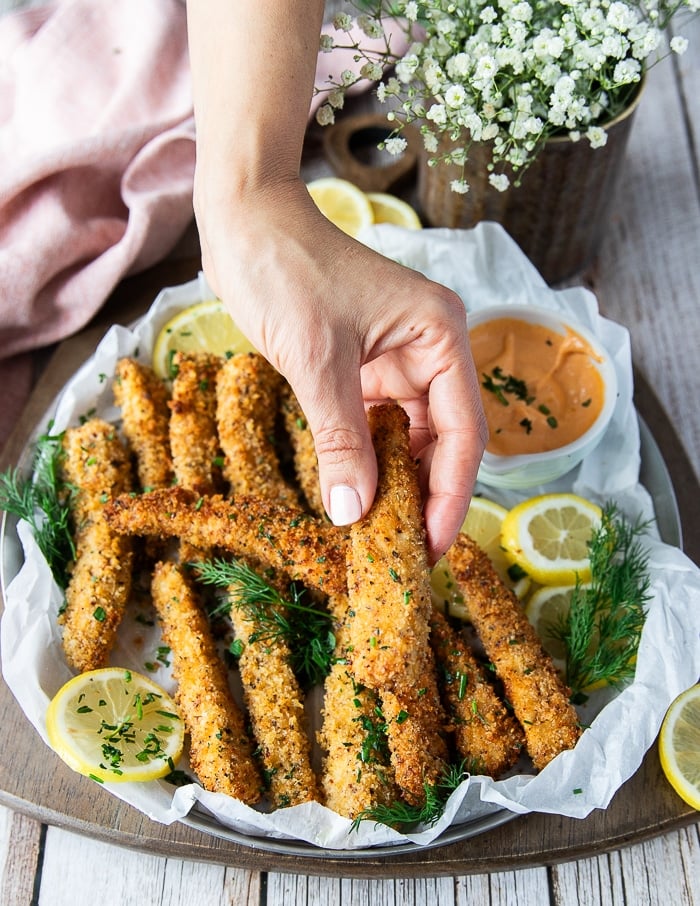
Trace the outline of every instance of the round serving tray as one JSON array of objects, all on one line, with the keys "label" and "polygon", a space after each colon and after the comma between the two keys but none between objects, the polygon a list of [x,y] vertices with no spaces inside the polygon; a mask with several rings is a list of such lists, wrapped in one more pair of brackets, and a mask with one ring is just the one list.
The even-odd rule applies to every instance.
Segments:
[{"label": "round serving tray", "polygon": [[[452,826],[429,846],[404,845],[355,851],[328,850],[297,842],[245,836],[220,825],[201,809],[172,825],[161,825],[69,769],[56,759],[48,766],[48,752],[5,684],[0,681],[0,718],[6,743],[0,749],[0,804],[42,822],[151,854],[229,865],[254,870],[273,870],[320,875],[369,878],[455,875],[540,865],[590,856],[646,839],[696,821],[698,814],[682,803],[662,777],[654,746],[635,775],[620,789],[606,810],[597,810],[584,820],[534,813],[517,817],[505,809],[466,826]],[[138,278],[118,292],[102,318],[91,328],[63,343],[41,378],[15,432],[0,459],[0,471],[16,464],[27,466],[29,440],[38,426],[44,426],[57,392],[91,352],[110,323],[129,323],[148,306],[159,286],[182,282],[197,273],[197,260],[183,262],[179,268],[155,269],[148,279]],[[694,544],[696,522],[685,504],[686,497],[698,494],[697,482],[681,452],[673,427],[641,375],[635,375],[635,399],[640,412],[641,480],[653,499],[660,536],[667,544],[683,546],[679,504],[691,549]],[[4,589],[19,567],[21,556],[13,520],[5,517],[0,528],[0,586]],[[683,500],[677,501],[667,462],[679,488],[683,488]]]}]

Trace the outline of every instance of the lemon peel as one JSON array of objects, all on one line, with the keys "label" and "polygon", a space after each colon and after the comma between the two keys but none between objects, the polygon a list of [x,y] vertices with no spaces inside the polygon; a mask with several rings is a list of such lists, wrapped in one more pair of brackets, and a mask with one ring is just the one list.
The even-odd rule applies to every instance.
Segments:
[{"label": "lemon peel", "polygon": [[674,700],[667,711],[662,724],[659,737],[659,756],[662,769],[669,782],[679,796],[694,809],[700,810],[700,684],[696,684],[683,692]]},{"label": "lemon peel", "polygon": [[353,237],[357,236],[362,228],[374,224],[374,218],[372,206],[366,194],[351,182],[335,177],[323,177],[307,183],[307,188],[313,200],[324,216],[344,232]]},{"label": "lemon peel", "polygon": [[368,192],[367,196],[371,205],[375,224],[388,223],[410,229],[422,229],[422,224],[418,215],[414,208],[407,202],[393,194],[377,192]]}]

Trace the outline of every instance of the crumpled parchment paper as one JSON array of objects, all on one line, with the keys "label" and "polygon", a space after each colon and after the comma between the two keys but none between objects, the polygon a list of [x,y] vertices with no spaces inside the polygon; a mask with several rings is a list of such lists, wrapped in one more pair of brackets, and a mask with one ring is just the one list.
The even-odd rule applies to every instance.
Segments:
[{"label": "crumpled parchment paper", "polygon": [[[653,529],[643,541],[648,551],[652,595],[633,682],[617,694],[610,689],[594,693],[579,713],[586,729],[574,750],[563,753],[537,775],[519,773],[498,781],[473,775],[454,792],[439,823],[406,836],[369,820],[353,831],[350,822],[314,802],[265,814],[223,795],[206,792],[197,783],[176,789],[164,781],[141,784],[105,784],[109,791],[159,822],[170,823],[186,816],[196,801],[224,827],[241,834],[299,841],[330,849],[347,850],[412,842],[421,845],[433,842],[449,825],[462,825],[466,837],[475,821],[502,809],[517,813],[536,811],[583,818],[595,809],[605,809],[619,787],[634,774],[655,738],[668,705],[682,691],[697,681],[700,670],[700,570],[678,549],[664,543]],[[456,290],[469,311],[496,304],[529,304],[561,310],[599,336],[616,364],[620,395],[611,425],[599,446],[579,467],[555,483],[521,492],[501,492],[477,486],[477,490],[509,507],[524,497],[551,490],[571,490],[601,503],[613,499],[629,518],[654,516],[650,495],[638,483],[640,452],[638,421],[632,402],[633,387],[629,335],[624,327],[600,317],[594,295],[582,288],[552,291],[500,226],[485,223],[469,231],[431,230],[413,231],[387,226],[369,228],[360,238],[379,251]],[[26,525],[8,525],[3,541],[5,611],[1,627],[1,651],[4,678],[37,732],[46,740],[44,715],[50,698],[71,675],[62,654],[56,615],[62,599]],[[90,359],[70,381],[37,430],[42,432],[52,416],[59,431],[93,409],[109,420],[117,420],[109,377],[119,357],[131,354],[148,363],[153,341],[160,327],[176,310],[212,295],[203,278],[161,292],[148,313],[133,329],[113,326]],[[157,651],[157,628],[149,638],[140,624],[137,645],[126,628],[113,654],[112,663],[143,671],[147,653]],[[172,692],[174,682],[164,666],[153,677]]]}]

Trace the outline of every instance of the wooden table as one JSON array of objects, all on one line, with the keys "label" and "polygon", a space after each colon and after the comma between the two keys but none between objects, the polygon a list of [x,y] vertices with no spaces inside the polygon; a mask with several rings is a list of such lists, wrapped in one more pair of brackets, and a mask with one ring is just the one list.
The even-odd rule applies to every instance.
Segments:
[{"label": "wooden table", "polygon": [[[3,743],[0,762],[0,906],[116,904],[252,904],[456,904],[478,903],[559,904],[695,903],[700,901],[700,828],[695,814],[676,797],[661,775],[655,749],[651,750],[638,774],[619,792],[608,810],[582,821],[535,815],[519,818],[472,841],[402,858],[328,862],[256,853],[180,825],[166,830],[119,803],[95,785],[72,774],[44,750],[4,685],[0,685]],[[700,519],[697,508],[700,461],[700,408],[695,387],[700,345],[700,123],[700,23],[695,23],[691,53],[679,61],[667,61],[653,72],[632,136],[624,182],[619,193],[605,246],[596,264],[579,279],[595,291],[605,315],[629,326],[639,375],[637,403],[654,434],[671,473],[679,505],[686,551],[700,563]],[[0,469],[15,461],[29,430],[43,415],[48,401],[113,320],[127,320],[159,286],[188,279],[197,269],[198,261],[184,257],[122,285],[94,325],[66,343],[54,355],[0,461]]]}]

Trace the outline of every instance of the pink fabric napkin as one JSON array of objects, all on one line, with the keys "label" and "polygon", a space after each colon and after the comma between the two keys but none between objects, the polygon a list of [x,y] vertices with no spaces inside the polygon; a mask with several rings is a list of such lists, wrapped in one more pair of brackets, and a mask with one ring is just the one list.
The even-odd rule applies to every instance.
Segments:
[{"label": "pink fabric napkin", "polygon": [[[32,363],[27,351],[54,343],[79,330],[91,319],[123,276],[143,270],[168,254],[192,219],[192,189],[194,165],[194,128],[187,46],[185,4],[179,0],[67,0],[0,17],[0,327],[0,380],[14,388],[0,409],[0,450],[15,422],[30,387]],[[351,52],[319,53],[318,85],[330,74],[355,67]],[[316,97],[311,114],[323,99]]]}]

